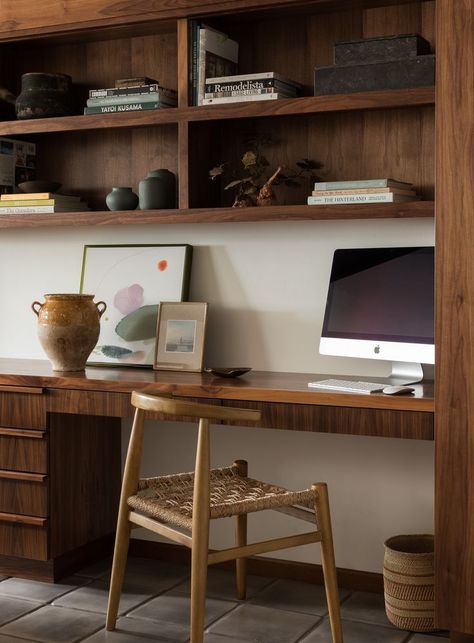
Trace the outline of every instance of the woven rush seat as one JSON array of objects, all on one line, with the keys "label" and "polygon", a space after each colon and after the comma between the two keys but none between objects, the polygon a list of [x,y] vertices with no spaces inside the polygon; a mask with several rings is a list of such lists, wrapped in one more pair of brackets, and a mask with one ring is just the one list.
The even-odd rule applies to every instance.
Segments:
[{"label": "woven rush seat", "polygon": [[[237,466],[210,470],[210,519],[234,516],[284,506],[297,505],[314,508],[316,491],[312,489],[297,491],[290,491],[285,488],[239,475]],[[184,473],[139,480],[138,494],[128,497],[127,502],[128,506],[159,520],[187,529],[191,529],[193,501],[194,473]]]}]

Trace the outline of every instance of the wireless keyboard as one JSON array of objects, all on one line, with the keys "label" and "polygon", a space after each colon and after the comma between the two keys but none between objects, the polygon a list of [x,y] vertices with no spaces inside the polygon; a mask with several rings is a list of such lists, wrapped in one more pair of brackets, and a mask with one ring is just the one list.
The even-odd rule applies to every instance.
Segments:
[{"label": "wireless keyboard", "polygon": [[308,383],[308,387],[324,389],[325,390],[329,390],[360,393],[367,394],[382,391],[385,385],[379,383],[363,381],[342,380],[336,379],[326,379],[328,380],[317,381]]}]

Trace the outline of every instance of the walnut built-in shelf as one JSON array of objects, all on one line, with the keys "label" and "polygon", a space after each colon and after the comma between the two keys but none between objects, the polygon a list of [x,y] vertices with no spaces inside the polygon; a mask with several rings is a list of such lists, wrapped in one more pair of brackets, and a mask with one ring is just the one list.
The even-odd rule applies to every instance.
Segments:
[{"label": "walnut built-in shelf", "polygon": [[292,205],[245,208],[233,208],[229,207],[158,210],[112,211],[40,214],[0,214],[0,228],[28,228],[54,226],[118,225],[165,224],[190,224],[252,222],[284,222],[299,221],[377,219],[394,218],[425,218],[434,216],[434,201],[414,201],[413,202],[389,204],[385,203],[379,204],[333,205],[323,206]]},{"label": "walnut built-in shelf", "polygon": [[249,102],[193,107],[172,108],[142,111],[92,115],[83,115],[19,121],[0,121],[0,136],[82,131],[101,129],[145,127],[191,122],[267,117],[287,116],[348,111],[401,108],[435,105],[435,87],[422,87],[406,89],[377,91],[321,96],[302,97],[293,99],[282,99],[274,101]]}]

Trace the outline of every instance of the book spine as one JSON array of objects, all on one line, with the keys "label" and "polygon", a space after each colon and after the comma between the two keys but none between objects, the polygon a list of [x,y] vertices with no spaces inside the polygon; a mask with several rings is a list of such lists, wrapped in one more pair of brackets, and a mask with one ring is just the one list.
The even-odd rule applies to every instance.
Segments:
[{"label": "book spine", "polygon": [[357,194],[342,196],[310,196],[307,200],[308,205],[339,204],[364,203],[400,202],[417,200],[416,197],[405,196],[393,194],[380,193],[378,194],[371,194],[363,195]]},{"label": "book spine", "polygon": [[156,109],[166,107],[159,102],[134,102],[136,103],[127,104],[109,105],[105,106],[89,107],[84,108],[84,114],[86,115],[95,114],[112,113],[132,111],[138,111]]},{"label": "book spine", "polygon": [[47,199],[54,198],[55,195],[52,193],[13,193],[11,194],[4,194],[0,195],[0,202],[7,201],[19,200],[23,201],[25,200],[40,199]]},{"label": "book spine", "polygon": [[207,98],[203,99],[203,105],[220,104],[254,101],[273,100],[284,98],[288,98],[278,93],[269,93],[265,94],[250,95],[240,96],[236,96],[217,98]]},{"label": "book spine", "polygon": [[[314,183],[314,190],[332,190],[358,188],[381,188],[390,187],[391,183],[390,179],[372,179],[368,180],[344,181],[320,182]],[[397,185],[411,186],[411,184],[402,184],[402,182],[397,182]]]},{"label": "book spine", "polygon": [[144,76],[146,77],[137,77],[126,79],[117,79],[115,82],[115,88],[126,88],[143,85],[159,84],[157,80],[151,78]]},{"label": "book spine", "polygon": [[412,190],[406,190],[395,188],[361,188],[359,189],[335,190],[315,190],[312,192],[312,196],[338,196],[345,195],[366,194],[389,193],[410,196],[416,196],[416,192]]},{"label": "book spine", "polygon": [[56,202],[55,199],[34,199],[30,200],[0,200],[0,208],[11,207],[22,207],[55,205]]},{"label": "book spine", "polygon": [[232,81],[223,83],[215,82],[206,82],[205,87],[205,93],[226,92],[230,91],[259,90],[270,88],[274,88],[283,90],[293,94],[297,94],[297,89],[293,86],[272,78],[257,78],[259,79],[232,82]]},{"label": "book spine", "polygon": [[228,83],[251,80],[274,79],[289,85],[297,89],[301,89],[302,85],[275,72],[257,72],[252,74],[240,74],[215,77],[210,77],[205,80],[210,84],[213,83]]},{"label": "book spine", "polygon": [[143,85],[125,88],[116,88],[94,89],[89,90],[89,98],[100,98],[112,96],[125,96],[139,94],[145,94],[157,92],[161,89],[156,83],[151,85]]},{"label": "book spine", "polygon": [[16,206],[4,207],[0,209],[0,214],[17,214],[40,213],[52,213],[56,210],[52,204],[47,206],[35,206],[37,207]]},{"label": "book spine", "polygon": [[122,96],[102,98],[91,98],[87,100],[87,107],[93,107],[111,105],[125,104],[155,102],[160,102],[172,106],[176,105],[176,101],[171,101],[165,98],[159,93],[154,92],[147,95],[129,96]]},{"label": "book spine", "polygon": [[277,91],[272,88],[266,88],[268,89],[248,91],[222,92],[209,93],[205,95],[205,98],[211,99],[231,97],[237,97],[256,96],[277,94],[281,97],[290,98],[295,98],[296,96],[287,92],[283,91]]},{"label": "book spine", "polygon": [[192,33],[193,31],[191,56],[192,58],[192,77],[191,100],[191,105],[197,105],[197,94],[198,72],[199,48],[200,23],[194,19]]}]

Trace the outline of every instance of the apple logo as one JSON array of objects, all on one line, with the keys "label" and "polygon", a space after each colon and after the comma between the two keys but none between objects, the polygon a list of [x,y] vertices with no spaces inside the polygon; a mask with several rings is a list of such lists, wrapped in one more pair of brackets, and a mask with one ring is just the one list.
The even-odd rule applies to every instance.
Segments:
[{"label": "apple logo", "polygon": [[374,347],[374,352],[375,354],[379,354],[380,352],[380,345],[378,345]]}]

